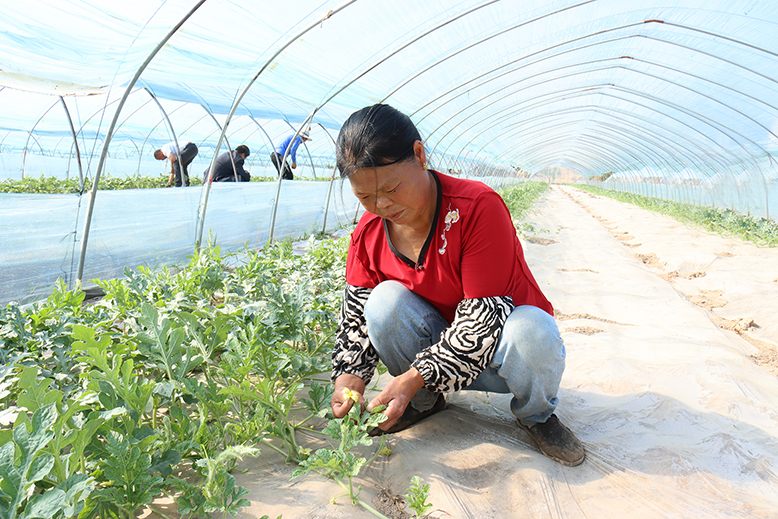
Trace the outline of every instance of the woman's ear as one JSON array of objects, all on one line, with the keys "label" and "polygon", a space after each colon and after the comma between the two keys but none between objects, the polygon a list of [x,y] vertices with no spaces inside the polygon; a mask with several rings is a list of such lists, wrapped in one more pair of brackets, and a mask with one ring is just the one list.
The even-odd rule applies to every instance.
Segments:
[{"label": "woman's ear", "polygon": [[423,144],[420,140],[416,140],[413,145],[414,153],[420,165],[426,164],[426,152]]}]

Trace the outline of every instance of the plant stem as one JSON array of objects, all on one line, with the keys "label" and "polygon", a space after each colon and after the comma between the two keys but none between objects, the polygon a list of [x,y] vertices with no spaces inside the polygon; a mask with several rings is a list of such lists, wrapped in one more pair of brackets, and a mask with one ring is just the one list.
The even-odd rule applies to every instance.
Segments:
[{"label": "plant stem", "polygon": [[288,458],[288,453],[268,442],[267,440],[263,439],[263,443],[280,454]]},{"label": "plant stem", "polygon": [[155,514],[159,515],[164,519],[171,519],[159,510],[153,506],[149,504],[150,505],[147,505],[149,509],[153,511]]},{"label": "plant stem", "polygon": [[[377,517],[384,519],[389,519],[388,517],[382,514],[370,506],[360,498],[356,497],[355,499],[358,503],[358,504]],[[334,479],[344,490],[349,491],[345,484],[339,479]]]},{"label": "plant stem", "polygon": [[378,448],[372,458],[365,463],[365,465],[369,465],[371,463],[380,455],[383,450],[385,446],[386,440],[386,435],[382,435],[381,438],[381,442]]}]

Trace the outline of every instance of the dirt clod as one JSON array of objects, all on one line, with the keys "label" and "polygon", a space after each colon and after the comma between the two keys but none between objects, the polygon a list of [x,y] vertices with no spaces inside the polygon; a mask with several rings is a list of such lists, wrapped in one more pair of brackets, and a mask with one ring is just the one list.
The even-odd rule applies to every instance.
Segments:
[{"label": "dirt clod", "polygon": [[405,511],[405,500],[402,496],[392,493],[390,489],[385,488],[381,488],[377,494],[373,501],[373,505],[377,510],[391,519],[410,519],[412,516]]}]

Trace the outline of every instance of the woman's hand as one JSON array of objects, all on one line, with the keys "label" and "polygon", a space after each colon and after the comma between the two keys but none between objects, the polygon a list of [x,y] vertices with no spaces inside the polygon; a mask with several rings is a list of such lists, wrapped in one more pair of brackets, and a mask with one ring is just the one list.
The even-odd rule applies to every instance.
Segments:
[{"label": "woman's hand", "polygon": [[358,402],[360,406],[364,406],[365,402],[364,397],[365,383],[360,377],[350,374],[342,374],[335,380],[334,387],[334,392],[331,401],[331,406],[333,414],[336,418],[341,418],[347,415],[354,402],[352,399],[344,395],[343,389],[348,389],[358,394]]},{"label": "woman's hand", "polygon": [[380,405],[384,404],[388,407],[382,412],[387,416],[387,420],[380,424],[379,428],[385,431],[392,427],[395,423],[403,414],[410,401],[417,391],[425,385],[424,380],[419,372],[415,368],[411,368],[410,370],[397,377],[393,378],[379,395],[372,400],[368,406],[368,411]]}]

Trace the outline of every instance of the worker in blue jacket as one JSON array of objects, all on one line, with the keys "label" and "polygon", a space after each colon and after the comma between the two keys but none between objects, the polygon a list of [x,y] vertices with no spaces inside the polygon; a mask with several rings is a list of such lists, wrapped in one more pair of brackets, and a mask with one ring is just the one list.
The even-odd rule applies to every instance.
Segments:
[{"label": "worker in blue jacket", "polygon": [[[296,154],[297,149],[301,143],[310,140],[310,128],[297,137],[293,134],[286,138],[276,149],[271,155],[271,160],[279,173],[283,179],[290,180],[294,178],[291,170],[297,167]],[[291,169],[288,162],[283,160],[286,154],[288,149],[288,159],[291,159]]]}]

